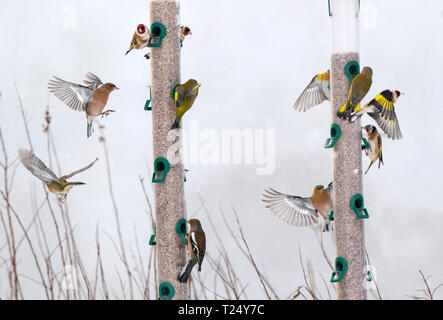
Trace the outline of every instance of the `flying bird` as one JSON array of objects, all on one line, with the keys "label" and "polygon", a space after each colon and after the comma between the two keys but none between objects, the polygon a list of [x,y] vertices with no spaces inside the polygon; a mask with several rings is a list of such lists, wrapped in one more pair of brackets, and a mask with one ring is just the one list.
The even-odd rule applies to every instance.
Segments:
[{"label": "flying bird", "polygon": [[176,117],[171,129],[178,129],[180,126],[182,116],[191,108],[194,102],[198,95],[199,89],[202,84],[199,84],[195,79],[190,79],[185,83],[177,87],[175,91],[174,99],[176,103]]},{"label": "flying bird", "polygon": [[75,171],[69,174],[59,177],[56,176],[53,171],[48,168],[32,151],[24,149],[18,150],[19,157],[22,163],[31,173],[42,181],[48,187],[49,191],[57,195],[59,200],[63,200],[67,195],[74,185],[83,185],[86,183],[80,182],[69,182],[66,180],[73,176],[90,168],[94,165],[98,158],[95,159],[92,163],[85,167]]},{"label": "flying bird", "polygon": [[399,125],[395,111],[394,104],[400,96],[405,94],[397,90],[384,90],[368,103],[361,108],[354,112],[351,116],[351,120],[352,122],[361,117],[365,112],[374,119],[381,129],[386,133],[388,137],[394,140],[402,138],[402,134]]},{"label": "flying bird", "polygon": [[[133,35],[129,48],[125,55],[126,55],[131,51],[134,49],[141,49],[147,47],[148,47],[149,41],[151,37],[151,34],[149,28],[143,24],[139,24],[136,30]],[[146,59],[150,59],[150,55],[149,53],[145,55]]]},{"label": "flying bird", "polygon": [[329,214],[333,207],[333,185],[331,181],[326,190],[323,185],[315,185],[312,195],[309,197],[302,197],[285,194],[270,188],[265,191],[263,202],[267,203],[266,208],[270,209],[278,218],[291,225],[304,227],[314,225],[318,223],[319,213],[324,220],[323,231],[332,231],[332,225],[329,219]]},{"label": "flying bird", "polygon": [[383,161],[382,150],[382,139],[378,132],[377,128],[372,125],[366,125],[364,128],[367,133],[368,139],[368,147],[364,149],[366,155],[370,158],[370,163],[365,173],[366,174],[369,170],[373,163],[379,160],[378,165],[378,169],[382,163],[384,165]]},{"label": "flying bird", "polygon": [[180,38],[181,42],[183,42],[186,36],[191,35],[192,35],[191,29],[187,26],[181,26],[180,29]]},{"label": "flying bird", "polygon": [[202,228],[200,221],[196,219],[189,220],[190,228],[187,239],[187,243],[189,255],[189,260],[185,267],[181,271],[177,278],[180,282],[184,283],[187,282],[189,276],[194,266],[198,263],[198,270],[200,273],[202,263],[204,258],[206,246],[206,239],[205,234]]},{"label": "flying bird", "polygon": [[88,139],[92,135],[93,129],[92,125],[95,117],[108,115],[110,113],[116,111],[112,110],[103,111],[107,103],[109,95],[111,92],[118,89],[113,83],[107,83],[103,84],[101,80],[97,76],[90,72],[86,74],[85,85],[72,83],[61,79],[55,76],[48,83],[48,87],[51,92],[63,102],[72,109],[78,111],[85,111],[87,118],[87,135]]},{"label": "flying bird", "polygon": [[326,100],[330,100],[330,73],[328,69],[325,73],[315,75],[311,81],[298,98],[295,103],[293,107],[296,110],[304,112],[312,107],[320,104]]},{"label": "flying bird", "polygon": [[355,77],[352,82],[350,88],[349,92],[348,99],[344,105],[337,111],[337,116],[342,119],[346,119],[347,118],[350,122],[351,115],[355,109],[360,109],[360,102],[365,96],[368,92],[372,84],[372,76],[373,72],[370,67],[365,66],[360,74]]}]

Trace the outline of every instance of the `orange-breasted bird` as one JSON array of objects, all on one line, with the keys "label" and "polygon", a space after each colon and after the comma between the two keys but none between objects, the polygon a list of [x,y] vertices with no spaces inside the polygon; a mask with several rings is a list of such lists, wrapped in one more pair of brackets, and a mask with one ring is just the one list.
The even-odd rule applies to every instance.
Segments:
[{"label": "orange-breasted bird", "polygon": [[73,176],[88,169],[94,165],[98,158],[95,159],[92,163],[85,167],[63,176],[57,177],[54,172],[47,167],[32,151],[24,149],[18,150],[19,157],[23,165],[35,176],[45,183],[49,190],[51,192],[57,195],[59,200],[66,198],[67,194],[71,189],[75,185],[83,185],[86,183],[80,182],[70,182],[66,181]]},{"label": "orange-breasted bird", "polygon": [[204,258],[206,246],[206,239],[205,234],[202,228],[200,221],[196,219],[191,219],[188,221],[190,225],[190,230],[188,234],[187,240],[187,244],[189,253],[189,260],[185,267],[181,271],[177,278],[181,283],[187,282],[189,276],[194,266],[198,263],[198,270],[200,273],[202,263]]},{"label": "orange-breasted bird", "polygon": [[119,89],[112,83],[107,83],[103,84],[101,80],[97,76],[90,72],[86,74],[85,85],[71,83],[54,76],[54,78],[48,82],[48,87],[51,92],[73,110],[85,112],[87,117],[87,135],[88,139],[92,135],[93,129],[92,125],[95,117],[107,115],[112,112],[114,112],[114,110],[103,111],[107,103],[109,95],[112,91]]},{"label": "orange-breasted bird", "polygon": [[324,101],[330,99],[330,73],[328,69],[325,73],[315,75],[311,81],[298,98],[293,107],[296,110],[304,112],[312,107],[320,104]]},{"label": "orange-breasted bird", "polygon": [[333,207],[333,185],[331,181],[327,188],[322,185],[315,186],[313,192],[310,197],[300,197],[281,193],[271,188],[265,191],[263,202],[267,203],[266,208],[270,209],[278,218],[291,225],[304,227],[314,225],[318,223],[319,214],[323,217],[324,221],[323,232],[328,231],[332,231],[332,225],[329,219],[329,215]]},{"label": "orange-breasted bird", "polygon": [[354,111],[360,109],[360,102],[365,96],[368,92],[372,84],[372,78],[373,72],[371,68],[366,65],[361,72],[353,80],[350,87],[348,98],[346,102],[337,112],[337,116],[342,119],[346,119],[351,120],[351,115]]},{"label": "orange-breasted bird", "polygon": [[[131,51],[134,49],[141,49],[147,47],[148,47],[149,39],[151,38],[151,34],[149,28],[143,24],[139,24],[136,30],[133,35],[129,48],[125,55],[126,55]],[[150,57],[149,53],[144,56],[148,59],[150,58]]]},{"label": "orange-breasted bird", "polygon": [[186,36],[191,35],[192,35],[191,29],[187,26],[181,26],[180,29],[180,38],[181,42],[183,42]]},{"label": "orange-breasted bird", "polygon": [[395,111],[394,106],[399,96],[404,94],[397,90],[385,90],[380,93],[373,99],[370,102],[354,112],[351,116],[351,121],[354,121],[359,118],[365,113],[366,113],[375,120],[381,129],[386,133],[388,137],[394,140],[402,138],[402,134],[399,125]]},{"label": "orange-breasted bird", "polygon": [[379,169],[380,167],[380,163],[384,165],[383,161],[382,150],[382,139],[378,132],[377,128],[375,126],[371,125],[367,125],[363,128],[367,131],[368,148],[365,148],[365,154],[369,157],[370,161],[370,163],[365,173],[366,174],[372,165],[375,161],[379,160],[378,167]]}]

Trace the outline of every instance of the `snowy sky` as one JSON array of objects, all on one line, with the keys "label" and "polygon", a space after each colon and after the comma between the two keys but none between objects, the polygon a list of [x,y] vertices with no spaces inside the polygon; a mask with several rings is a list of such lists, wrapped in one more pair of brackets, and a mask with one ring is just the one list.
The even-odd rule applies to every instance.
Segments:
[{"label": "snowy sky", "polygon": [[[326,279],[331,275],[312,230],[292,227],[279,220],[259,202],[264,189],[269,186],[290,194],[308,196],[316,184],[328,184],[332,177],[331,151],[323,148],[330,126],[329,102],[304,113],[295,112],[291,106],[314,75],[329,69],[329,30],[327,1],[183,0],[181,4],[181,23],[191,27],[193,35],[187,38],[182,49],[182,81],[193,77],[203,84],[196,102],[183,123],[186,143],[193,146],[186,157],[186,168],[190,170],[186,187],[187,210],[190,217],[200,206],[197,191],[202,194],[216,221],[220,221],[219,207],[230,217],[233,206],[238,212],[257,262],[272,281],[276,290],[285,297],[303,282],[298,256],[299,243],[305,256]],[[97,128],[92,139],[86,140],[86,123],[84,115],[73,111],[47,91],[47,82],[54,75],[79,84],[90,70],[103,80],[115,83],[121,90],[111,94],[108,106],[118,111],[104,119],[115,189],[127,244],[132,242],[134,224],[141,242],[149,236],[149,225],[144,211],[146,206],[137,175],[149,178],[147,164],[152,167],[151,114],[143,110],[150,78],[150,66],[143,57],[144,52],[134,51],[125,56],[135,26],[140,23],[150,24],[147,0],[41,1],[7,0],[0,3],[0,39],[3,48],[0,52],[0,124],[11,156],[27,143],[14,86],[15,81],[21,93],[37,155],[47,162],[45,138],[41,128],[48,99],[53,120],[52,128],[63,169],[68,171],[87,164],[97,156],[102,160],[80,177],[88,186],[73,189],[69,196],[69,206],[81,247],[86,250],[94,240],[96,224],[115,237],[115,223],[106,183],[106,168]],[[443,135],[440,127],[443,111],[439,90],[443,87],[441,75],[443,48],[443,1],[384,1],[361,1],[360,61],[374,70],[373,83],[368,99],[385,89],[397,89],[406,93],[395,106],[404,138],[399,141],[383,139],[384,166],[379,170],[374,166],[364,178],[365,204],[371,216],[366,223],[366,245],[377,274],[383,297],[401,299],[421,288],[418,269],[432,275],[431,281],[443,282],[443,257],[441,253],[443,210],[437,205],[443,194],[441,165]],[[247,130],[255,144],[253,157],[238,164],[226,163],[207,156],[203,149],[208,139],[222,140],[227,129]],[[25,220],[30,218],[30,205],[26,200],[38,182],[22,167],[17,168],[14,199]],[[241,253],[233,251],[238,257],[237,270],[251,284],[249,298],[264,298],[255,275],[242,267]],[[334,255],[331,236],[326,239],[330,257]],[[106,264],[114,265],[110,247]],[[200,212],[195,216],[205,224],[206,216]],[[266,143],[259,153],[261,133]],[[268,165],[270,169],[258,174],[258,169]],[[220,143],[220,160],[225,155]],[[362,124],[373,123],[365,117]],[[364,169],[369,163],[364,156]]]}]

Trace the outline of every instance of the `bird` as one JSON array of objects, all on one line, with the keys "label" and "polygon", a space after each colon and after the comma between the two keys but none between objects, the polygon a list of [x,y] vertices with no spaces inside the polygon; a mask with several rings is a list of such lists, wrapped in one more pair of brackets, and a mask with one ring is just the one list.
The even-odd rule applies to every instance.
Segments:
[{"label": "bird", "polygon": [[183,42],[186,36],[191,35],[192,35],[191,29],[187,26],[181,26],[180,29],[180,41]]},{"label": "bird", "polygon": [[337,116],[342,119],[346,119],[350,120],[351,113],[353,113],[355,109],[360,109],[360,102],[365,96],[368,92],[372,84],[372,76],[373,72],[371,68],[367,66],[365,66],[360,74],[357,75],[353,80],[350,87],[348,98],[346,102],[337,112]]},{"label": "bird", "polygon": [[265,190],[263,202],[267,203],[266,208],[270,209],[278,218],[291,225],[304,227],[314,225],[318,223],[319,214],[323,217],[324,221],[323,228],[323,232],[329,231],[333,230],[331,222],[328,218],[333,207],[333,183],[331,182],[326,189],[323,185],[316,185],[310,197],[302,197],[285,194],[275,190],[269,187],[269,190]]},{"label": "bird", "polygon": [[298,98],[293,106],[294,109],[300,111],[304,112],[313,107],[320,104],[326,100],[330,100],[330,71],[328,70],[324,73],[315,75],[311,81]]},{"label": "bird", "polygon": [[189,276],[194,266],[198,263],[198,270],[200,273],[202,263],[204,258],[206,246],[206,238],[200,222],[198,219],[191,219],[187,222],[190,224],[190,230],[187,237],[187,243],[189,255],[189,260],[185,267],[181,271],[177,278],[180,282],[184,283],[187,282]]},{"label": "bird", "polygon": [[85,111],[87,118],[87,135],[88,139],[92,135],[93,129],[93,121],[95,117],[108,115],[116,110],[109,110],[102,112],[107,103],[109,95],[112,91],[119,89],[117,86],[112,83],[103,83],[97,76],[90,72],[86,74],[85,85],[77,84],[66,81],[55,76],[48,83],[48,87],[51,92],[63,102],[72,109],[78,111]]},{"label": "bird", "polygon": [[[149,41],[151,37],[151,33],[148,27],[143,24],[139,24],[136,30],[133,35],[129,48],[125,55],[126,55],[135,48],[136,49],[143,49],[141,48],[149,47]],[[146,59],[150,59],[150,55],[149,53],[145,55]]]},{"label": "bird", "polygon": [[198,83],[195,79],[191,79],[186,82],[178,86],[175,91],[174,98],[176,105],[176,117],[171,129],[176,129],[180,128],[181,119],[184,114],[191,108],[196,98],[197,98],[199,89],[202,84]]},{"label": "bird", "polygon": [[62,200],[67,197],[68,192],[76,185],[84,185],[84,182],[70,182],[66,181],[73,176],[90,168],[94,165],[98,158],[95,159],[92,163],[85,167],[63,176],[57,177],[54,172],[45,165],[31,150],[23,149],[18,150],[19,157],[22,163],[31,173],[42,181],[43,181],[51,193],[58,195],[58,199]]},{"label": "bird", "polygon": [[382,139],[376,127],[372,125],[366,125],[364,128],[367,133],[368,141],[368,147],[364,149],[366,155],[370,158],[370,163],[365,173],[366,174],[369,170],[373,163],[379,160],[378,165],[378,169],[382,163],[384,165],[383,161],[382,150]]},{"label": "bird", "polygon": [[397,117],[395,112],[394,105],[399,97],[405,94],[397,90],[384,90],[377,95],[368,103],[362,107],[351,114],[351,122],[352,122],[361,117],[365,113],[372,117],[383,131],[388,137],[394,140],[402,138],[402,134],[399,125]]}]

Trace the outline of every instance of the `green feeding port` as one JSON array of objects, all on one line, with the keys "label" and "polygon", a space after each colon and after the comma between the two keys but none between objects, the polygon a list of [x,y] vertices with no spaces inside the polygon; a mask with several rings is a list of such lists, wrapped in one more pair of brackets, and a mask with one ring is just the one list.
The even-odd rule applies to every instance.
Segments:
[{"label": "green feeding port", "polygon": [[154,22],[151,26],[151,37],[148,42],[148,47],[161,47],[162,40],[163,40],[167,33],[166,28],[162,23],[158,22]]},{"label": "green feeding port", "polygon": [[146,101],[144,108],[144,110],[148,111],[152,110],[152,107],[150,106],[151,100],[151,87],[150,85],[148,86],[149,90],[149,97]]},{"label": "green feeding port", "polygon": [[331,210],[329,215],[329,219],[330,221],[334,221],[334,212],[335,211]]},{"label": "green feeding port", "polygon": [[362,126],[361,134],[362,146],[362,150],[368,149],[369,148],[369,144],[366,138],[363,137],[363,128]]},{"label": "green feeding port", "polygon": [[339,125],[334,123],[334,124],[331,125],[330,134],[330,138],[327,139],[324,147],[326,148],[330,148],[334,147],[338,139],[340,138],[341,134],[341,129]]},{"label": "green feeding port", "polygon": [[154,226],[154,233],[155,234],[151,235],[149,242],[150,247],[151,246],[156,245],[155,236],[156,238],[156,226]]},{"label": "green feeding port", "polygon": [[358,219],[365,219],[370,217],[366,208],[364,208],[364,199],[362,195],[360,194],[356,194],[350,198],[350,206],[351,208],[355,213]]},{"label": "green feeding port", "polygon": [[169,283],[168,282],[164,282],[159,285],[159,296],[158,300],[172,300],[172,299],[175,294],[175,290],[173,286]]},{"label": "green feeding port", "polygon": [[186,244],[187,244],[187,223],[186,219],[181,219],[177,222],[176,227],[176,232],[180,237],[183,243]]},{"label": "green feeding port", "polygon": [[351,84],[353,80],[360,72],[360,67],[358,62],[354,60],[352,60],[345,65],[344,70],[345,75],[347,76],[350,82]]},{"label": "green feeding port", "polygon": [[373,279],[372,275],[370,270],[369,269],[366,273],[367,276],[366,281],[371,282]]},{"label": "green feeding port", "polygon": [[154,160],[154,172],[152,178],[152,182],[155,183],[161,183],[165,181],[168,171],[169,173],[170,168],[170,164],[168,160],[162,157],[160,157]]},{"label": "green feeding port", "polygon": [[175,96],[176,88],[181,84],[176,84],[172,87],[170,95],[172,99],[174,99],[175,101]]},{"label": "green feeding port", "polygon": [[330,281],[333,282],[341,282],[344,276],[344,275],[348,269],[348,265],[347,261],[343,258],[341,257],[337,257],[335,261],[335,270],[332,274]]}]

